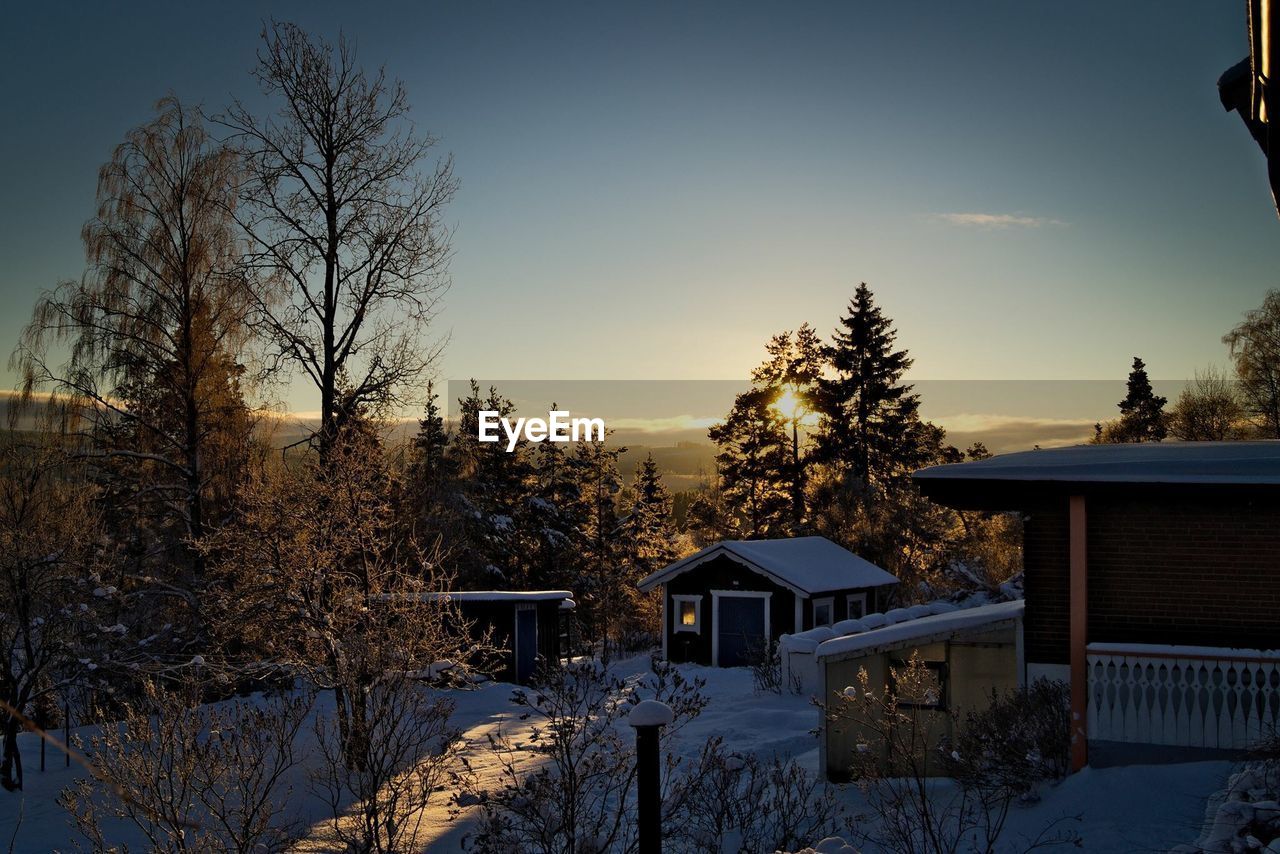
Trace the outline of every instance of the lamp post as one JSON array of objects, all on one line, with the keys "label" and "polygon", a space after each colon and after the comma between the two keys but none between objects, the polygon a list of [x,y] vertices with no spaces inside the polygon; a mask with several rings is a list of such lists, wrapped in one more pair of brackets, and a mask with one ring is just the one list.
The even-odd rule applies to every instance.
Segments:
[{"label": "lamp post", "polygon": [[671,708],[664,703],[654,700],[645,700],[637,704],[630,712],[627,723],[636,730],[637,786],[637,806],[639,838],[639,854],[660,854],[662,845],[661,820],[660,753],[660,733],[662,727],[670,724],[674,718]]}]

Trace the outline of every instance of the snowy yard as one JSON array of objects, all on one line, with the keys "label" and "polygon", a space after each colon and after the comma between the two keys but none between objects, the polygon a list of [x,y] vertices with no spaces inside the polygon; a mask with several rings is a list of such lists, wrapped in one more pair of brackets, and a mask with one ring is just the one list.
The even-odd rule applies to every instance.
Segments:
[{"label": "snowy yard", "polygon": [[[1233,765],[1222,761],[1174,765],[1088,769],[1042,791],[1040,802],[1017,808],[1009,821],[1006,838],[1013,842],[1020,836],[1034,836],[1046,823],[1064,816],[1082,816],[1077,828],[1088,851],[1164,850],[1194,840],[1201,830],[1208,796],[1222,787]],[[704,677],[710,702],[704,712],[677,735],[675,748],[682,756],[695,757],[708,737],[721,736],[729,749],[762,757],[790,756],[812,773],[817,771],[817,743],[812,731],[817,725],[817,711],[805,697],[754,693],[749,669],[717,669],[681,665],[685,675]],[[49,752],[50,771],[38,771],[38,747],[33,737],[23,735],[23,748],[28,770],[26,793],[0,793],[0,850],[7,849],[12,838],[14,853],[71,849],[74,834],[55,799],[59,791],[84,772],[75,766],[65,769],[61,757]],[[457,706],[453,721],[468,742],[466,754],[479,778],[498,773],[485,748],[487,733],[500,725],[517,741],[526,722],[518,720],[518,709],[510,703],[512,685],[492,683],[473,690],[449,691]],[[477,816],[477,807],[466,808],[455,818],[450,818],[450,795],[442,794],[428,815],[418,839],[420,848],[444,852],[459,851]],[[307,782],[300,770],[293,781],[293,802],[313,827],[307,850],[328,851],[324,804],[307,792]],[[642,656],[617,663],[616,670],[630,681],[644,679],[649,660]],[[867,808],[857,787],[844,786],[838,795],[853,814],[864,814]],[[141,840],[124,825],[110,825],[114,840],[140,847]],[[330,701],[322,694],[317,711],[326,711]]]}]

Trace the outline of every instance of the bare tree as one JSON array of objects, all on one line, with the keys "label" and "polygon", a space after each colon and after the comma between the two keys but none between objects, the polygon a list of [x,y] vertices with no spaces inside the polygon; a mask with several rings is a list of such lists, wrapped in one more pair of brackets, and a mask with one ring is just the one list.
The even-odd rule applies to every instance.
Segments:
[{"label": "bare tree", "polygon": [[[248,332],[245,321],[250,302],[233,210],[240,174],[236,154],[211,142],[197,114],[171,97],[158,102],[156,119],[129,132],[99,173],[97,214],[82,230],[89,269],[80,281],[67,281],[41,298],[11,360],[21,371],[23,400],[30,403],[37,388],[51,388],[50,409],[67,417],[118,489],[115,500],[133,507],[142,530],[151,532],[145,549],[164,548],[172,561],[176,544],[200,539],[210,527],[210,515],[226,505],[253,425],[240,391],[241,368],[234,355],[243,349]],[[58,345],[69,345],[69,358],[56,364],[50,354],[64,352]],[[199,557],[185,548],[179,556],[186,562]]]},{"label": "bare tree", "polygon": [[370,75],[357,65],[355,47],[341,36],[336,46],[313,38],[291,23],[272,22],[266,29],[255,75],[264,93],[279,103],[274,116],[257,116],[237,100],[220,120],[231,132],[250,169],[240,219],[252,240],[257,266],[271,274],[276,287],[258,294],[257,318],[273,344],[273,366],[302,373],[315,385],[321,397],[320,449],[325,456],[347,408],[393,403],[425,372],[439,349],[422,340],[446,281],[450,236],[440,217],[457,188],[449,156],[422,168],[435,138],[413,133],[405,88],[381,71]]},{"label": "bare tree", "polygon": [[189,681],[172,690],[148,680],[139,701],[127,704],[122,722],[104,727],[91,739],[89,766],[92,777],[80,780],[63,791],[58,801],[71,813],[82,836],[94,851],[112,850],[101,819],[108,815],[127,820],[147,838],[148,850],[160,852],[193,852],[215,850],[240,854],[286,851],[302,834],[306,826],[290,814],[287,803],[292,793],[289,775],[303,758],[296,738],[309,713],[310,701],[306,696],[227,701],[220,704],[200,705],[200,685]]},{"label": "bare tree", "polygon": [[17,738],[22,715],[33,716],[37,708],[60,696],[95,663],[84,651],[115,629],[101,626],[100,611],[108,593],[96,574],[103,564],[99,541],[100,529],[91,490],[85,489],[67,463],[66,455],[55,447],[24,447],[8,435],[0,452],[0,698],[6,706],[0,712],[4,754],[0,766],[0,785],[9,790],[22,788],[23,776]]},{"label": "bare tree", "polygon": [[1176,438],[1185,441],[1222,441],[1241,438],[1246,431],[1246,411],[1234,382],[1219,370],[1210,367],[1203,371],[1196,371],[1193,380],[1181,392],[1170,413],[1170,432]]},{"label": "bare tree", "polygon": [[246,491],[238,522],[209,539],[221,597],[209,605],[224,652],[219,663],[209,656],[208,665],[225,664],[237,672],[278,670],[306,676],[317,687],[334,692],[335,719],[348,764],[362,770],[378,746],[371,741],[378,704],[372,688],[395,674],[429,674],[447,663],[462,671],[475,652],[455,606],[427,594],[449,587],[434,555],[403,536],[395,511],[396,472],[388,463],[373,426],[357,420],[348,423],[332,445],[327,463],[315,456],[265,469]]},{"label": "bare tree", "polygon": [[1240,386],[1240,390],[1250,414],[1258,418],[1262,428],[1269,437],[1280,438],[1280,290],[1273,289],[1268,292],[1261,306],[1245,313],[1245,319],[1222,338],[1230,349]]}]

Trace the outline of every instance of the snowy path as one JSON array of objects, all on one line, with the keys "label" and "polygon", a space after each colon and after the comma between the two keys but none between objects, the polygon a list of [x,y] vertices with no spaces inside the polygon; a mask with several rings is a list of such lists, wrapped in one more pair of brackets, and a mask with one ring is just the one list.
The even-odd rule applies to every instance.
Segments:
[{"label": "snowy path", "polygon": [[[1034,835],[1048,822],[1061,816],[1084,815],[1080,829],[1086,851],[1117,852],[1161,851],[1195,839],[1203,821],[1206,798],[1221,787],[1232,766],[1222,761],[1173,765],[1088,769],[1044,790],[1041,802],[1014,810],[1009,821],[1010,835]],[[720,736],[731,750],[762,756],[791,756],[812,772],[817,770],[817,742],[811,731],[817,726],[818,712],[805,697],[753,693],[749,670],[720,670],[689,666],[682,668],[686,675],[704,677],[711,702],[701,716],[687,725],[674,739],[674,749],[682,756],[695,757],[709,737]],[[0,851],[6,851],[12,838],[14,854],[71,850],[73,833],[55,800],[58,792],[83,773],[79,768],[64,769],[61,757],[49,752],[50,771],[38,771],[38,750],[33,737],[23,735],[23,747],[28,766],[27,791],[21,794],[0,793]],[[496,780],[500,771],[485,747],[487,733],[500,724],[519,740],[519,729],[530,725],[516,719],[517,709],[509,702],[512,686],[496,683],[473,690],[449,692],[457,707],[453,720],[468,742],[467,756],[480,783]],[[421,850],[458,853],[477,815],[474,807],[450,819],[451,793],[441,793],[424,820],[418,841]],[[312,825],[311,851],[326,851],[329,832],[322,803],[308,793],[304,770],[297,771],[293,784],[295,809]],[[635,679],[648,670],[646,656],[617,663],[617,674]],[[143,851],[136,833],[127,825],[112,825],[112,838]],[[865,803],[855,786],[841,787],[840,797],[854,812],[865,812]],[[322,695],[318,709],[328,711],[328,699]]]}]

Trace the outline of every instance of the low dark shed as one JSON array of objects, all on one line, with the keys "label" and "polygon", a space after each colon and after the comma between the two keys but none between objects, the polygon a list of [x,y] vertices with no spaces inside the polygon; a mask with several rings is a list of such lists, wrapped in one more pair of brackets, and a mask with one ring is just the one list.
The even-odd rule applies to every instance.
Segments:
[{"label": "low dark shed", "polygon": [[448,592],[434,595],[457,606],[463,618],[469,622],[473,639],[480,640],[488,633],[489,644],[497,651],[497,666],[490,666],[490,675],[497,679],[525,684],[529,682],[539,665],[556,665],[561,659],[562,622],[569,618],[573,608],[572,593],[568,591],[508,591],[492,590]]},{"label": "low dark shed", "polygon": [[747,665],[782,635],[857,617],[882,609],[898,578],[821,536],[785,539],[718,542],[641,580],[640,590],[662,589],[664,654],[669,660],[721,666]]}]

